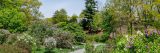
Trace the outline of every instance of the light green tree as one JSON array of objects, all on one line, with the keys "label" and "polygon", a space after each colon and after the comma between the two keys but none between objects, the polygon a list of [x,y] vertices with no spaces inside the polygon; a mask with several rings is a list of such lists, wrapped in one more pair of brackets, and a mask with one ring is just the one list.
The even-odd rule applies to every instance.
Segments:
[{"label": "light green tree", "polygon": [[70,22],[75,22],[76,24],[78,16],[75,14],[71,16]]},{"label": "light green tree", "polygon": [[55,12],[52,18],[53,20],[54,25],[55,24],[61,22],[66,22],[68,17],[67,15],[67,11],[66,13],[65,9],[63,9],[59,10],[55,11]]}]

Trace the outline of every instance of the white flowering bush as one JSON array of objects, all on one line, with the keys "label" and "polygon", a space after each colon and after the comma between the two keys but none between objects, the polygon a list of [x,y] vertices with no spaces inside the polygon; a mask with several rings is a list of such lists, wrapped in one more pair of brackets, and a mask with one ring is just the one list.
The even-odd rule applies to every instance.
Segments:
[{"label": "white flowering bush", "polygon": [[10,34],[10,32],[8,30],[0,29],[0,44],[6,43],[7,39]]},{"label": "white flowering bush", "polygon": [[23,41],[27,43],[29,43],[35,45],[36,45],[36,39],[27,33],[24,33],[18,36],[17,37],[18,41]]},{"label": "white flowering bush", "polygon": [[57,43],[56,39],[52,37],[47,37],[49,38],[45,38],[44,43],[45,47],[50,49],[55,48]]},{"label": "white flowering bush", "polygon": [[37,46],[37,39],[34,37],[33,37],[27,33],[24,33],[17,35],[17,40],[15,44],[13,44],[21,48],[28,50],[30,52],[32,52],[32,48],[33,46]]}]

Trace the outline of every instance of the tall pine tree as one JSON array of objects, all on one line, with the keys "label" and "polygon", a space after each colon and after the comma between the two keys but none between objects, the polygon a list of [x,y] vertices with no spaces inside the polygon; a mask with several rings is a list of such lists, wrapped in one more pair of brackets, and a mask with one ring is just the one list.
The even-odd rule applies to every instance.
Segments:
[{"label": "tall pine tree", "polygon": [[87,18],[87,21],[82,23],[84,29],[87,30],[92,31],[93,19],[93,18],[97,11],[97,1],[93,0],[84,0],[86,1],[85,4],[86,9],[84,11],[83,9],[84,17],[85,18]]}]

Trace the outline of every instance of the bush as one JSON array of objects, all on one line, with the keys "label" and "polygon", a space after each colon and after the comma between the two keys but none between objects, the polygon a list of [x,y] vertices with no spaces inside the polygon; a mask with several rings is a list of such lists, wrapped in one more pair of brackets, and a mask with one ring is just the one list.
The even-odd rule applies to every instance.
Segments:
[{"label": "bush", "polygon": [[101,36],[100,41],[101,42],[107,42],[105,41],[109,39],[109,34],[105,34]]},{"label": "bush", "polygon": [[45,38],[49,36],[53,36],[53,34],[52,34],[54,30],[55,27],[51,27],[49,24],[44,22],[40,20],[41,21],[36,21],[32,23],[32,26],[31,24],[28,31],[29,35],[32,35],[30,36],[35,37],[38,41],[39,44],[42,44],[44,39]]},{"label": "bush", "polygon": [[43,37],[52,35],[50,36],[52,36],[53,31],[52,31],[51,27],[52,28],[49,24],[44,22],[45,21],[38,20],[40,21],[36,21],[32,23],[34,24],[30,25],[29,30],[30,34],[35,36],[36,37],[42,38]]},{"label": "bush", "polygon": [[55,45],[59,48],[72,48],[73,42],[73,34],[67,31],[59,30],[56,31],[55,30],[53,34],[56,39],[57,45]]},{"label": "bush", "polygon": [[45,47],[49,49],[56,48],[56,46],[57,42],[55,38],[51,37],[47,37],[49,38],[45,38],[44,43]]},{"label": "bush", "polygon": [[11,33],[7,30],[1,29],[0,32],[0,44],[6,43],[7,40],[10,34]]},{"label": "bush", "polygon": [[86,36],[85,32],[84,32],[82,27],[76,23],[70,23],[62,22],[56,25],[66,31],[70,31],[71,33],[75,34],[74,38],[76,42],[74,43],[81,43],[85,42],[85,34]]},{"label": "bush", "polygon": [[0,10],[0,21],[1,27],[0,28],[6,29],[12,32],[23,32],[27,30],[26,25],[27,27],[27,20],[25,19],[27,19],[25,15],[25,13],[21,12],[19,12],[19,10],[15,8],[10,9],[8,8],[4,8]]},{"label": "bush", "polygon": [[17,40],[15,44],[13,44],[19,47],[29,51],[30,53],[32,50],[32,46],[36,46],[37,44],[37,39],[34,37],[33,37],[26,32],[18,35],[17,36]]},{"label": "bush", "polygon": [[[146,53],[148,52],[153,53],[159,53],[160,52],[159,49],[160,51],[159,46],[160,48],[159,43],[160,45],[159,41],[160,43],[159,39],[160,41],[159,35],[153,34],[147,37],[146,36],[142,34],[143,35],[138,34],[136,35],[129,36],[131,35],[129,35],[117,36],[116,39],[113,40],[110,44],[116,45],[116,47],[112,48],[113,51],[111,52],[116,53],[118,52],[123,53],[133,53],[131,52],[136,53]],[[109,41],[111,41],[110,39]]]}]

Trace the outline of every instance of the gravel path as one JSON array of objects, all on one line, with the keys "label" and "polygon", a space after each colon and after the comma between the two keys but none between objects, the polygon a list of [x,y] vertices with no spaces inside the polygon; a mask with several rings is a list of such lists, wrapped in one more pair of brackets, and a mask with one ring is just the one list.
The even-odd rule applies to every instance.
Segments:
[{"label": "gravel path", "polygon": [[85,52],[85,48],[83,48],[81,49],[76,50],[72,52],[69,53],[84,53]]},{"label": "gravel path", "polygon": [[[71,52],[69,53],[84,53],[85,52],[85,48],[81,48],[83,49],[79,49]],[[94,43],[93,46],[94,44],[94,48],[95,48],[100,45],[104,45],[106,44],[98,43]]]}]

